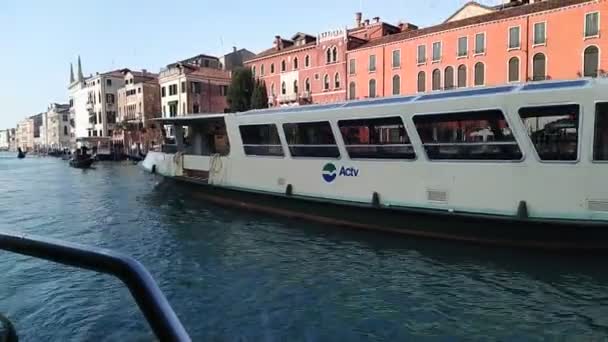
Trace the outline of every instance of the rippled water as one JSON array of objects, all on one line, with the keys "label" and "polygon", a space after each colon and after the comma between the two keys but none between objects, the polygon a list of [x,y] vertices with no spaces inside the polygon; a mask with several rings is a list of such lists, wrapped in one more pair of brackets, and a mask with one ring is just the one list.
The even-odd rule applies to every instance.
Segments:
[{"label": "rippled water", "polygon": [[[145,173],[130,163],[101,163],[93,170],[76,170],[57,159],[29,157],[18,161],[13,154],[0,154],[0,229],[18,231],[114,249],[134,256],[150,270],[195,341],[389,341],[422,340],[434,341],[473,340],[602,340],[608,337],[608,277],[605,273],[605,258],[568,258],[521,251],[499,250],[443,242],[412,240],[390,235],[354,231],[243,212],[209,205],[197,200],[195,188],[180,186]],[[114,278],[0,251],[0,310],[13,320],[23,341],[147,341],[154,337],[125,287]]]}]

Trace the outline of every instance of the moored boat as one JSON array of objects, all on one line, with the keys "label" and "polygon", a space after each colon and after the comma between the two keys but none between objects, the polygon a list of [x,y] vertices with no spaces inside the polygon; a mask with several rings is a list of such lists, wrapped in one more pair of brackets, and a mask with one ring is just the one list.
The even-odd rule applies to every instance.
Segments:
[{"label": "moored boat", "polygon": [[26,157],[26,153],[22,151],[22,150],[19,146],[18,151],[18,155],[16,156],[20,159],[22,159]]},{"label": "moored boat", "polygon": [[232,114],[203,114],[159,119],[175,137],[176,145],[163,147],[163,152],[149,152],[142,165],[146,169],[182,182],[195,183],[202,198],[217,203],[344,226],[397,232],[415,236],[491,244],[565,250],[608,250],[608,184],[602,179],[608,169],[608,80],[554,81],[459,90],[331,104],[261,110]]}]

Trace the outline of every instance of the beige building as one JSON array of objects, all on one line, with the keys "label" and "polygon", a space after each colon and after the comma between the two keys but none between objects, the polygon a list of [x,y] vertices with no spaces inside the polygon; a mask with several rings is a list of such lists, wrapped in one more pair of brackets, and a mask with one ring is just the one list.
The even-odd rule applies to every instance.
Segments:
[{"label": "beige building", "polygon": [[44,137],[44,144],[48,149],[57,150],[67,149],[71,148],[72,140],[74,134],[70,116],[70,108],[69,104],[63,104],[53,103],[49,105],[43,124],[44,130],[44,134],[40,134]]},{"label": "beige building", "polygon": [[21,149],[27,151],[32,151],[34,148],[34,121],[33,117],[24,119],[17,124],[15,141],[16,139],[16,146]]},{"label": "beige building", "polygon": [[92,75],[85,80],[85,90],[87,94],[87,101],[85,107],[89,115],[88,136],[95,137],[112,137],[117,119],[117,90],[124,86],[124,74],[119,70],[115,70],[110,72]]},{"label": "beige building", "polygon": [[158,81],[158,74],[147,72],[146,70],[138,71],[133,71],[125,68],[122,72],[124,76],[124,86],[117,90],[118,123],[113,136],[115,146],[122,146],[122,152],[127,155],[132,156],[147,152],[152,146],[161,142],[162,138],[162,133],[159,125],[151,120],[160,116],[161,111],[160,92],[160,87]]},{"label": "beige building", "polygon": [[[231,78],[229,71],[223,70],[219,58],[205,55],[199,55],[192,58],[176,63],[171,64],[162,70],[159,76],[162,116],[167,117],[198,113],[223,113],[228,107],[226,97]],[[168,131],[167,135],[171,137],[173,132]]]}]

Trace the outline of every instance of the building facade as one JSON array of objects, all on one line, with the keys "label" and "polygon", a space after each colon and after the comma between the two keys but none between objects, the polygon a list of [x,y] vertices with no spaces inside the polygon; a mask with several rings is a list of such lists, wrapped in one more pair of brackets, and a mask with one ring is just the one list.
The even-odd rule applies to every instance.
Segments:
[{"label": "building facade", "polygon": [[470,2],[442,24],[422,29],[411,30],[373,40],[347,53],[350,67],[348,71],[349,99],[409,94],[465,87],[488,86],[529,81],[569,79],[603,76],[608,60],[600,53],[608,44],[606,39],[599,34],[608,28],[599,18],[608,14],[608,1],[564,0],[560,1],[538,1],[527,3],[520,1],[510,1],[501,6],[486,7],[479,11],[480,5]]},{"label": "building facade", "polygon": [[14,128],[12,128],[7,130],[8,134],[9,144],[9,151],[16,151],[16,129]]},{"label": "building facade", "polygon": [[142,72],[125,69],[122,72],[124,76],[124,86],[117,90],[118,119],[118,124],[114,132],[113,139],[115,146],[122,146],[122,153],[129,155],[138,155],[141,153],[145,153],[155,145],[162,142],[162,134],[160,125],[151,120],[160,116],[161,111],[160,92],[160,87],[158,81],[158,74],[151,73],[144,70],[140,71]]},{"label": "building facade", "polygon": [[[170,64],[160,72],[159,79],[162,117],[169,117],[200,113],[222,113],[226,111],[228,106],[226,97],[231,78],[230,72],[222,69],[221,63],[217,57],[200,55],[177,63]],[[167,136],[172,136],[172,132],[167,132]]]},{"label": "building facade", "polygon": [[86,109],[88,114],[88,120],[87,137],[112,137],[116,126],[118,105],[117,104],[117,93],[118,89],[124,86],[124,74],[119,70],[103,73],[97,73],[88,77],[85,83],[87,95]]},{"label": "building facade", "polygon": [[8,151],[9,149],[9,130],[7,129],[5,130],[0,130],[0,151]]},{"label": "building facade", "polygon": [[83,76],[82,67],[80,57],[78,57],[77,72],[75,77],[72,65],[70,63],[70,82],[68,86],[68,90],[70,111],[70,115],[74,121],[74,132],[75,138],[80,138],[89,136],[89,130],[90,126],[89,121],[89,113],[87,109],[88,96],[87,85],[88,79]]},{"label": "building facade", "polygon": [[31,116],[21,121],[17,124],[16,133],[15,139],[16,147],[20,148],[25,151],[34,151],[34,120]]},{"label": "building facade", "polygon": [[245,61],[254,57],[255,55],[254,53],[246,49],[238,49],[235,47],[233,47],[233,51],[219,58],[220,64],[223,70],[233,70],[240,67],[243,67]]},{"label": "building facade", "polygon": [[44,143],[47,149],[52,150],[60,150],[72,148],[72,139],[74,135],[70,113],[70,108],[69,104],[65,104],[51,103],[49,106],[45,116],[43,125],[44,127]]}]

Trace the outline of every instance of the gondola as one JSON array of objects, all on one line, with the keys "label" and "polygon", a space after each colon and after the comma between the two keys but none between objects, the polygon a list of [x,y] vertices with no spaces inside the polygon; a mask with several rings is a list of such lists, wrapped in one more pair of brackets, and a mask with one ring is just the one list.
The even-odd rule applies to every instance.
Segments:
[{"label": "gondola", "polygon": [[71,167],[85,169],[91,167],[95,160],[95,156],[91,156],[87,154],[87,148],[83,146],[75,152],[69,160],[69,164]]},{"label": "gondola", "polygon": [[21,159],[25,158],[26,154],[26,153],[21,150],[21,148],[18,148],[18,153],[17,157],[20,159]]}]

